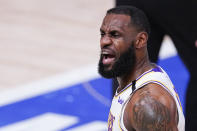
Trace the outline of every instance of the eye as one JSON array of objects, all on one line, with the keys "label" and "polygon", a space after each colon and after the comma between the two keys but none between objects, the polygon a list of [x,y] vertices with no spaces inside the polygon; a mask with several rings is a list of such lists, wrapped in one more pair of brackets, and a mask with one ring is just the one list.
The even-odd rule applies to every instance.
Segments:
[{"label": "eye", "polygon": [[100,34],[102,38],[105,34],[106,33],[102,30],[100,30]]},{"label": "eye", "polygon": [[102,37],[106,34],[103,32],[100,33],[101,37]]},{"label": "eye", "polygon": [[110,34],[111,36],[116,38],[120,36],[120,33],[116,31],[112,31]]}]

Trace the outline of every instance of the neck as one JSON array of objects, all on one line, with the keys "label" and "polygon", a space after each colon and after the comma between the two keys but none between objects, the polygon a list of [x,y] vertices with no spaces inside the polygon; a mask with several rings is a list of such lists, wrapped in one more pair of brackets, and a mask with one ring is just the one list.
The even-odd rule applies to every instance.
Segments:
[{"label": "neck", "polygon": [[138,77],[143,73],[148,70],[152,68],[152,66],[148,58],[148,55],[144,55],[146,56],[140,58],[136,58],[136,62],[134,66],[130,72],[130,73],[123,75],[125,76],[117,77],[117,78],[119,85],[118,92],[122,90],[124,88],[132,81],[136,80],[137,78]]}]

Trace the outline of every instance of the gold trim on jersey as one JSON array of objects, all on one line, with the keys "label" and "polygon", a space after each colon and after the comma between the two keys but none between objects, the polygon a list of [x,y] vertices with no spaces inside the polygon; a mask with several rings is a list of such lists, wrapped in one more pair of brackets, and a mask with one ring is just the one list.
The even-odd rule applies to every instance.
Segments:
[{"label": "gold trim on jersey", "polygon": [[121,119],[121,114],[120,112],[118,123],[119,127],[121,131],[124,131],[121,127],[120,123]]},{"label": "gold trim on jersey", "polygon": [[177,98],[182,111],[183,113],[182,105],[178,94],[175,90],[176,96]]}]

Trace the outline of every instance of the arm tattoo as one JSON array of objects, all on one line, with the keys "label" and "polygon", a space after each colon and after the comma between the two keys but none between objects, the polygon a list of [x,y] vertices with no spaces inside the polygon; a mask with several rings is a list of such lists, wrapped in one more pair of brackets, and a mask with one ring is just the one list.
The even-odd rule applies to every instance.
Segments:
[{"label": "arm tattoo", "polygon": [[134,115],[134,120],[136,124],[137,129],[139,129],[139,131],[167,131],[171,130],[167,128],[168,123],[169,125],[170,119],[170,113],[169,109],[155,99],[153,98],[148,94],[143,94],[145,95],[139,96],[141,97],[138,102],[134,105],[133,111]]}]

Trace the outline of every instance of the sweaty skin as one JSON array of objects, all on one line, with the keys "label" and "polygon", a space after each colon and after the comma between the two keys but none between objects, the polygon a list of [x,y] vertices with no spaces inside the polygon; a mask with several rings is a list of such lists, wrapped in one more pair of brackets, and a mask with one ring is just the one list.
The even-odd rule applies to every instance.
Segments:
[{"label": "sweaty skin", "polygon": [[[119,83],[118,93],[120,91],[127,85],[134,80],[144,72],[155,67],[155,65],[150,63],[148,57],[147,46],[148,34],[143,31],[139,31],[133,26],[131,21],[132,19],[129,15],[119,14],[115,14],[111,13],[106,15],[103,21],[101,28],[100,27],[101,37],[100,42],[101,52],[107,53],[113,53],[114,58],[112,59],[110,58],[108,62],[103,62],[108,65],[106,66],[106,70],[111,70],[114,64],[118,59],[122,53],[126,51],[131,44],[133,44],[135,49],[136,59],[135,64],[131,71],[121,76],[116,77]],[[176,104],[172,96],[164,89],[160,85],[154,84],[148,84],[143,88],[138,90],[134,93],[126,107],[124,114],[124,123],[128,131],[178,131],[177,126],[178,120],[177,109]]]}]

